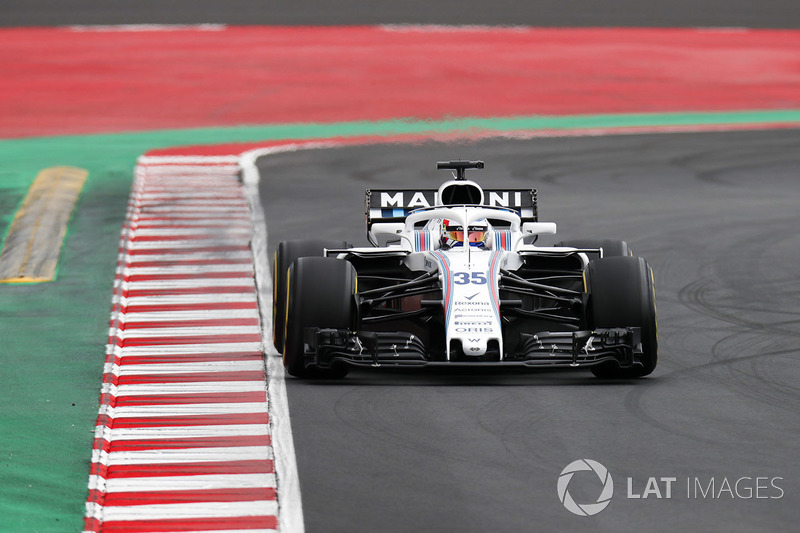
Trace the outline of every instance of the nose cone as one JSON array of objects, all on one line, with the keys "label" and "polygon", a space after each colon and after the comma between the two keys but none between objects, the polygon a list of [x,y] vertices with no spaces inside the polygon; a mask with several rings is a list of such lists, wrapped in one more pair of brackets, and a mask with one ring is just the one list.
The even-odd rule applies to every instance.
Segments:
[{"label": "nose cone", "polygon": [[462,348],[466,356],[481,356],[486,354],[487,348],[487,340],[484,338],[474,338],[470,339],[462,339]]}]

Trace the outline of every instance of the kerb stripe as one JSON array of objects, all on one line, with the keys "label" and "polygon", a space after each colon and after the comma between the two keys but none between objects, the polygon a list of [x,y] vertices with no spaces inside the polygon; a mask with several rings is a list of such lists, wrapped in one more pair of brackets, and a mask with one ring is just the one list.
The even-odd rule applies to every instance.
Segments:
[{"label": "kerb stripe", "polygon": [[276,531],[278,523],[277,491],[264,360],[264,349],[250,241],[252,225],[247,197],[230,158],[201,160],[179,165],[138,164],[125,223],[121,232],[100,405],[96,427],[84,526],[87,533],[209,531]]}]

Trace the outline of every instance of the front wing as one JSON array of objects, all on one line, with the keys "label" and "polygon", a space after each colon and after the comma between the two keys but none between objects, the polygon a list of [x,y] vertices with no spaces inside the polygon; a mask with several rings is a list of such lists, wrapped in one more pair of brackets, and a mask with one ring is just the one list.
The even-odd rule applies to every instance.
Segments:
[{"label": "front wing", "polygon": [[593,330],[565,332],[542,332],[535,334],[521,334],[516,352],[507,355],[501,360],[499,356],[494,361],[466,356],[453,360],[434,360],[429,355],[429,351],[420,338],[407,332],[354,332],[342,329],[305,328],[304,335],[306,364],[326,368],[335,363],[374,367],[389,366],[400,367],[445,366],[517,366],[537,368],[564,368],[587,367],[614,361],[624,368],[634,366],[642,352],[640,327],[625,328],[600,328]]}]

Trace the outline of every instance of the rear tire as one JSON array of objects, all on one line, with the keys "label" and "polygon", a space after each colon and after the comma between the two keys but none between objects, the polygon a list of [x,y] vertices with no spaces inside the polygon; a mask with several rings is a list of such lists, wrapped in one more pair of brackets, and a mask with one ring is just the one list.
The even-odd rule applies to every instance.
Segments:
[{"label": "rear tire", "polygon": [[297,258],[313,256],[321,257],[325,249],[347,248],[347,244],[343,241],[323,240],[293,240],[281,242],[276,250],[273,263],[273,343],[278,353],[283,353],[284,343],[284,325],[286,314],[287,287],[286,282],[288,268]]},{"label": "rear tire", "polygon": [[285,324],[283,360],[285,368],[290,375],[300,378],[327,377],[344,377],[350,368],[345,364],[338,364],[325,369],[306,365],[304,335],[305,328],[310,327],[345,329],[354,329],[355,313],[356,272],[352,264],[346,261],[333,258],[313,257],[303,257],[297,259],[288,269],[288,311]]},{"label": "rear tire", "polygon": [[[561,246],[582,249],[594,249],[603,248],[603,258],[622,256],[629,256],[633,255],[626,241],[616,240],[576,239],[559,242],[556,246]],[[587,252],[586,254],[590,260],[600,258],[600,252]]]},{"label": "rear tire", "polygon": [[592,367],[592,373],[599,378],[620,379],[638,378],[652,373],[657,363],[657,328],[655,294],[652,270],[643,258],[618,256],[591,261],[586,271],[586,281],[589,294],[589,305],[587,317],[591,328],[637,327],[641,328],[642,354],[638,365],[628,368],[621,368],[615,363],[606,363]]}]

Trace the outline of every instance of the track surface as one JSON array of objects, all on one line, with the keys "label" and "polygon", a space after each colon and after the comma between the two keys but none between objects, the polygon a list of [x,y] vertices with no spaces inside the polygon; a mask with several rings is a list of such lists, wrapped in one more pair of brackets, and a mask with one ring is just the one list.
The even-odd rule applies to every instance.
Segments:
[{"label": "track surface", "polygon": [[51,0],[4,0],[0,20],[0,26],[85,24],[200,23],[317,25],[379,24],[388,23],[463,24],[605,27],[631,26],[648,27],[698,26],[795,27],[800,17],[800,4],[791,0],[687,0],[667,2],[628,0],[605,0],[601,2],[589,2],[582,0],[497,0],[490,2],[451,0],[407,0],[400,2],[376,2],[368,0],[296,0],[289,2],[274,0],[117,0],[61,0],[56,4]]},{"label": "track surface", "polygon": [[[306,522],[309,531],[520,531],[533,529],[652,530],[793,530],[799,519],[800,472],[798,439],[800,320],[795,270],[800,254],[797,176],[800,172],[800,131],[632,136],[369,147],[301,152],[263,158],[259,163],[271,247],[286,238],[329,237],[364,242],[362,206],[364,187],[437,186],[444,177],[433,169],[435,160],[457,157],[486,159],[487,169],[477,178],[486,185],[535,186],[540,191],[540,219],[559,222],[559,238],[601,237],[626,239],[655,269],[660,329],[660,364],[652,377],[634,382],[602,383],[585,373],[510,372],[493,374],[354,371],[342,382],[287,382]],[[607,510],[591,518],[577,518],[560,505],[555,484],[563,467],[581,457],[604,463],[616,481],[615,496]],[[782,499],[732,499],[727,492],[719,499],[687,497],[686,479],[700,479],[705,488],[714,477],[717,493],[725,477],[732,484],[743,476],[781,477]],[[632,477],[632,492],[642,494],[649,477],[677,477],[672,499],[626,499],[627,478]],[[583,503],[594,501],[600,489],[586,484]]]}]

